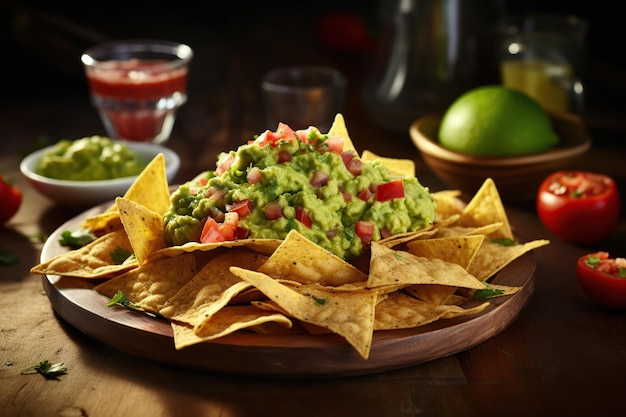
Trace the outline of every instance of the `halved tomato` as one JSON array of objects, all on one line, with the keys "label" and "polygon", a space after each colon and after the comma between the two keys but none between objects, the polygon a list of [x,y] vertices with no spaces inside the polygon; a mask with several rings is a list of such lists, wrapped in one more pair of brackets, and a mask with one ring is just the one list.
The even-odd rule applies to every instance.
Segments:
[{"label": "halved tomato", "polygon": [[582,244],[594,243],[608,237],[618,223],[621,207],[620,199],[617,187],[613,179],[605,175],[590,172],[573,170],[556,172],[547,177],[539,187],[536,204],[538,215],[547,229],[560,239],[573,243]]},{"label": "halved tomato", "polygon": [[608,252],[600,251],[583,256],[577,260],[577,273],[579,282],[584,292],[593,300],[599,304],[612,308],[626,308],[626,258],[610,258]]}]

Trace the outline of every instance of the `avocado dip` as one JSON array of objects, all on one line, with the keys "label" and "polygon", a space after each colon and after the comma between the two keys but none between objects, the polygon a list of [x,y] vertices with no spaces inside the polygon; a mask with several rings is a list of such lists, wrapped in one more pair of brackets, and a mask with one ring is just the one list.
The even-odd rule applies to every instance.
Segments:
[{"label": "avocado dip", "polygon": [[363,162],[351,151],[343,152],[343,139],[321,134],[316,127],[295,131],[281,122],[276,132],[267,131],[231,152],[219,154],[216,171],[208,171],[181,185],[171,196],[171,206],[164,216],[164,237],[169,244],[180,245],[190,242],[211,242],[249,238],[284,239],[290,230],[295,229],[310,240],[345,260],[357,257],[374,241],[388,236],[429,227],[433,223],[436,204],[427,188],[423,187],[415,177],[392,177],[386,167],[379,161]]},{"label": "avocado dip", "polygon": [[37,168],[37,173],[43,176],[56,179],[82,181],[113,179],[138,175],[146,165],[125,143],[100,136],[92,136],[74,140],[63,139],[56,143],[52,150],[43,156]]}]

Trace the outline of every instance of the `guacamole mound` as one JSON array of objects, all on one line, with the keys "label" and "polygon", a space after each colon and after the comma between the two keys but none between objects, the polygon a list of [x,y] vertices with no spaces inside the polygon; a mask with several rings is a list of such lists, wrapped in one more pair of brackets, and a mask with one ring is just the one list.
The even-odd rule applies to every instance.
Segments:
[{"label": "guacamole mound", "polygon": [[85,181],[113,179],[138,175],[146,165],[127,145],[122,142],[112,140],[106,137],[98,136],[91,136],[72,141],[65,139],[58,142],[51,151],[43,156],[37,168],[37,173],[45,177],[64,180]]},{"label": "guacamole mound", "polygon": [[[189,242],[205,242],[207,224],[219,224],[233,212],[237,213],[234,231],[226,240],[245,238],[284,239],[290,230],[295,229],[310,240],[346,260],[360,255],[370,242],[390,235],[417,230],[430,226],[434,222],[435,203],[430,192],[413,177],[396,178],[391,176],[387,168],[379,162],[363,162],[353,153],[342,152],[343,141],[338,147],[335,139],[322,134],[315,127],[295,132],[282,123],[276,132],[267,131],[248,144],[241,145],[236,151],[220,154],[216,170],[204,173],[179,187],[171,196],[171,206],[164,216],[164,237],[169,244],[180,245]],[[384,193],[377,191],[382,184],[389,184]]]}]

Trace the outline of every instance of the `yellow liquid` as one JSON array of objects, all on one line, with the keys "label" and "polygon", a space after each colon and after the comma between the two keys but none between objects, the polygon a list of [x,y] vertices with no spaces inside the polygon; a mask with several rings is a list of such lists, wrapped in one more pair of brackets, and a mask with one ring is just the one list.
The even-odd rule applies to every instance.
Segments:
[{"label": "yellow liquid", "polygon": [[507,87],[521,91],[525,93],[537,101],[545,110],[560,111],[570,111],[569,89],[560,80],[571,79],[573,76],[571,67],[566,63],[558,63],[545,61],[519,60],[506,60],[501,63],[501,68],[502,84]]}]

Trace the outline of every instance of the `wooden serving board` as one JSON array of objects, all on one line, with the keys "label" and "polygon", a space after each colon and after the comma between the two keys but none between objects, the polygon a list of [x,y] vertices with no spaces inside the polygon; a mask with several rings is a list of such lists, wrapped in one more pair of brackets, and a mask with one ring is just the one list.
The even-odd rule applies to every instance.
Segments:
[{"label": "wooden serving board", "polygon": [[[523,287],[518,293],[490,300],[492,305],[478,314],[439,320],[431,324],[411,329],[375,331],[369,358],[365,360],[339,335],[265,335],[242,332],[232,334],[215,341],[203,343],[175,350],[172,330],[167,320],[118,306],[107,307],[108,298],[93,291],[94,284],[87,280],[68,277],[43,276],[43,286],[55,312],[72,326],[104,344],[137,357],[178,366],[223,373],[283,378],[324,378],[372,374],[414,365],[461,352],[479,344],[501,332],[513,322],[530,299],[534,290],[534,274],[536,266],[532,253],[527,253],[501,270],[491,281],[497,284]],[[84,218],[100,212],[111,204],[107,203],[90,209],[60,226],[46,241],[41,256],[41,263],[66,251],[58,242],[62,231],[78,229]]]}]

